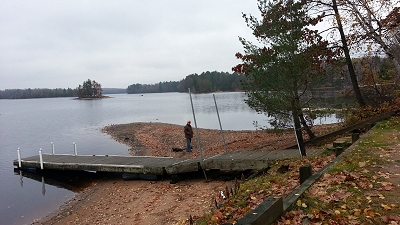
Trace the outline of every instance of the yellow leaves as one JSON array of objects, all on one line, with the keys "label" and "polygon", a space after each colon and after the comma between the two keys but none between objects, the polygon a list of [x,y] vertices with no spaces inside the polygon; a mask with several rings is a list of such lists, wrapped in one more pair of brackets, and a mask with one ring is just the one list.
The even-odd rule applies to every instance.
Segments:
[{"label": "yellow leaves", "polygon": [[385,210],[390,210],[393,208],[391,206],[384,204],[379,205]]},{"label": "yellow leaves", "polygon": [[367,163],[365,162],[359,162],[358,165],[359,163],[359,167],[361,167],[361,168],[366,166]]},{"label": "yellow leaves", "polygon": [[357,217],[361,216],[361,210],[359,209],[355,209],[353,215]]},{"label": "yellow leaves", "polygon": [[368,217],[373,217],[377,214],[371,209],[364,209],[364,214]]},{"label": "yellow leaves", "polygon": [[218,223],[220,219],[219,217],[214,215],[213,217],[212,215],[211,221],[214,223]]},{"label": "yellow leaves", "polygon": [[296,204],[298,207],[307,208],[308,207],[307,204],[306,204],[302,202],[300,201],[302,200],[297,200]]},{"label": "yellow leaves", "polygon": [[358,217],[363,216],[372,218],[371,217],[379,216],[380,214],[375,212],[370,208],[366,208],[364,209],[353,209],[352,217],[353,216]]}]

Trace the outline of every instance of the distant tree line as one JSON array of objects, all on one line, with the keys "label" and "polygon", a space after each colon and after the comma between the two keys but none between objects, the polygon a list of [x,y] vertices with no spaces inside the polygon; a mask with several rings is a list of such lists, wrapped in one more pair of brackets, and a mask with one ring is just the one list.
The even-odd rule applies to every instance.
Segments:
[{"label": "distant tree line", "polygon": [[12,89],[0,90],[0,99],[20,99],[39,98],[43,98],[64,97],[75,97],[76,95],[76,90],[71,88],[63,89],[59,88],[55,89],[38,89],[40,88],[33,89],[27,88],[29,89]]},{"label": "distant tree line", "polygon": [[167,82],[161,82],[154,84],[138,84],[140,83],[130,85],[128,86],[127,91],[128,94],[143,93],[154,93],[173,92],[178,92],[179,81],[171,81]]},{"label": "distant tree line", "polygon": [[187,92],[189,88],[194,92],[201,93],[207,92],[224,91],[238,91],[242,89],[241,84],[241,80],[244,79],[244,75],[241,75],[237,73],[219,72],[215,71],[211,72],[207,71],[202,73],[200,75],[196,74],[197,73],[186,76],[184,80],[178,81],[161,82],[154,84],[133,84],[127,87],[127,94],[140,93],[151,93],[174,92]]},{"label": "distant tree line", "polygon": [[[115,94],[126,93],[130,94],[137,93],[153,93],[176,92],[187,92],[189,87],[192,92],[199,93],[221,91],[239,91],[243,90],[242,83],[246,79],[243,74],[213,71],[212,72],[207,71],[200,74],[193,74],[186,76],[184,80],[178,81],[161,82],[153,84],[131,84],[127,89],[119,88],[100,88],[103,94]],[[384,83],[392,83],[397,77],[397,72],[395,67],[389,58],[375,57],[365,57],[361,58],[354,58],[353,61],[356,74],[367,101],[371,101],[370,96],[384,96],[389,96],[386,92],[393,88]],[[78,88],[74,89],[69,88],[65,89],[60,88],[54,89],[43,88],[27,89],[12,89],[0,90],[0,99],[17,99],[40,98],[67,97],[77,97]],[[321,83],[317,83],[315,88],[319,87],[332,88],[339,90],[346,89],[351,83],[349,77],[345,75],[349,72],[344,68],[339,59],[337,65],[327,66],[324,78]],[[86,85],[89,90],[85,91],[81,90],[81,93],[88,92],[94,94],[91,80],[90,85]],[[85,81],[83,85],[79,85],[81,89],[89,81]],[[380,100],[373,99],[375,102]],[[96,94],[100,93],[96,90]]]},{"label": "distant tree line", "polygon": [[126,90],[126,88],[101,88],[103,89],[102,93],[105,94],[120,94],[127,93]]}]

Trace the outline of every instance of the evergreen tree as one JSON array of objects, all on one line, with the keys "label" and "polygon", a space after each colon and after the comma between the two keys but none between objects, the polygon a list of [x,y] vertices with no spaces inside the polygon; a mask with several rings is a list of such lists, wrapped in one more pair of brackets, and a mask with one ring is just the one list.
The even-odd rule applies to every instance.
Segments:
[{"label": "evergreen tree", "polygon": [[88,80],[83,82],[83,84],[78,86],[76,90],[76,95],[77,93],[78,98],[100,98],[102,95],[102,91],[101,84],[97,83],[96,81],[88,79]]},{"label": "evergreen tree", "polygon": [[304,1],[284,0],[273,0],[269,2],[259,0],[258,4],[262,17],[260,21],[253,16],[243,15],[248,26],[253,30],[253,34],[263,46],[259,47],[241,38],[245,54],[237,53],[237,57],[243,62],[232,69],[237,72],[245,74],[247,79],[242,83],[248,97],[247,104],[259,112],[263,112],[275,118],[270,123],[276,127],[286,127],[291,125],[293,120],[302,155],[306,155],[301,128],[306,130],[310,138],[314,137],[304,118],[302,109],[309,100],[307,94],[312,83],[320,77],[324,68],[333,58],[336,54],[327,49],[328,42],[323,40],[316,31],[310,30],[309,26],[317,24],[318,19],[310,18]]}]

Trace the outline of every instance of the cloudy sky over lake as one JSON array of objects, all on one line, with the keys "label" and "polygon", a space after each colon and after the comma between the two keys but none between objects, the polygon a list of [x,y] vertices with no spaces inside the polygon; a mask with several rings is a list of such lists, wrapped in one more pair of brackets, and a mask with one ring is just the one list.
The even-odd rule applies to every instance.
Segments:
[{"label": "cloudy sky over lake", "polygon": [[190,74],[208,71],[217,71],[232,72],[231,68],[241,62],[235,58],[235,53],[244,51],[239,41],[238,36],[252,40],[251,30],[247,27],[242,16],[242,12],[258,16],[257,0],[171,0],[167,1],[155,0],[150,1],[128,0],[107,1],[103,0],[80,1],[74,0],[62,1],[56,0],[40,1],[3,0],[0,3],[0,90],[15,88],[75,88],[85,80],[90,79],[95,80],[105,87],[125,88],[134,83],[150,84],[162,81],[178,81]]}]

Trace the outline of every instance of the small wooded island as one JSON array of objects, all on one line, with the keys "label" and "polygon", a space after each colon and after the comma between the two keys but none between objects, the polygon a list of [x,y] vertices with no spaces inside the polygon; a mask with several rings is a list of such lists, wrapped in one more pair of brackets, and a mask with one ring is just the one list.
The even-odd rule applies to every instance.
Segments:
[{"label": "small wooded island", "polygon": [[83,82],[83,84],[78,86],[76,89],[76,93],[77,97],[76,99],[83,100],[93,100],[97,99],[108,98],[108,96],[104,96],[102,95],[102,91],[101,84],[95,81],[96,80],[91,81],[89,78],[88,80]]}]

